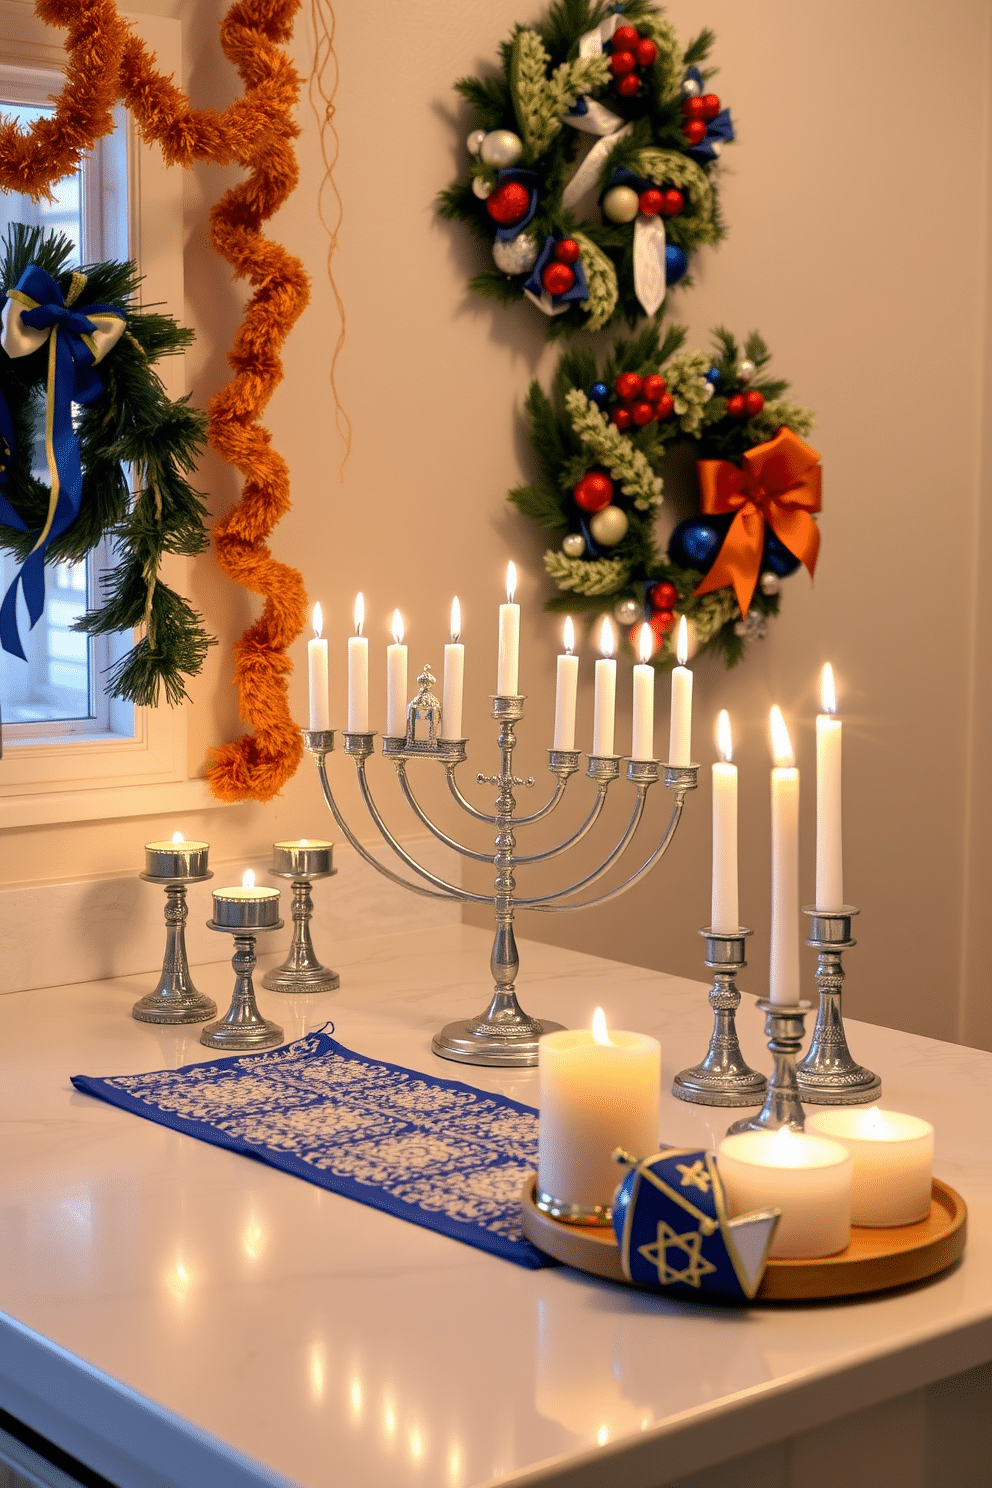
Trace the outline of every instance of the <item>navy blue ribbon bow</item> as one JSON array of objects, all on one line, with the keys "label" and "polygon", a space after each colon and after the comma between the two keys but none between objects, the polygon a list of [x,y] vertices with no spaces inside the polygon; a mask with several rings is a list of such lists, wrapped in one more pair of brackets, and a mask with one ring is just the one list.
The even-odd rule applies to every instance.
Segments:
[{"label": "navy blue ribbon bow", "polygon": [[[72,404],[90,404],[104,389],[94,365],[111,349],[125,328],[125,311],[111,305],[89,305],[83,313],[67,306],[56,281],[37,265],[28,265],[9,294],[4,314],[3,347],[12,358],[30,354],[48,341],[49,349],[45,417],[45,440],[51,487],[48,515],[32,551],[22,565],[0,604],[0,645],[8,653],[27,660],[18,630],[16,607],[18,588],[23,591],[31,629],[43,615],[45,590],[44,567],[46,553],[52,542],[69,528],[79,514],[82,495],[82,469],[78,443],[72,420]],[[0,522],[26,533],[31,529],[6,498],[0,494]]]},{"label": "navy blue ribbon bow", "polygon": [[707,123],[707,134],[698,145],[689,147],[687,154],[700,163],[708,163],[718,158],[721,144],[734,140],[734,131],[729,110],[724,108],[711,120]]},{"label": "navy blue ribbon bow", "polygon": [[[552,259],[555,246],[558,239],[550,235],[547,236],[531,273],[524,282],[523,288],[539,299],[544,291],[542,275],[544,269]],[[587,300],[589,295],[588,282],[580,257],[571,267],[574,275],[574,281],[571,287],[559,295],[550,296],[555,306],[563,306]]]}]

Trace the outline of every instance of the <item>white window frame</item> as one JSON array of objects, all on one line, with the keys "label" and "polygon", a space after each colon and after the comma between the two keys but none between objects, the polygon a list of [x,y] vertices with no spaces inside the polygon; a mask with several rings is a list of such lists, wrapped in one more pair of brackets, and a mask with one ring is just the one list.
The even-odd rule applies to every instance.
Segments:
[{"label": "white window frame", "polygon": [[[52,823],[150,815],[220,806],[202,778],[190,778],[186,709],[163,706],[157,709],[134,708],[134,737],[80,735],[16,742],[5,735],[0,763],[0,829]],[[181,319],[184,305],[183,248],[183,170],[165,168],[158,148],[143,146],[128,116],[129,199],[131,251],[143,276],[141,298],[147,304],[165,304]],[[0,0],[0,53],[5,63],[62,74],[65,58],[59,35],[36,19],[30,0]],[[128,13],[135,30],[155,54],[163,74],[182,74],[181,23],[166,17]],[[181,397],[185,390],[183,356],[166,358],[157,368],[170,396]],[[188,587],[190,560],[172,557],[165,561],[163,576],[182,591]]]}]

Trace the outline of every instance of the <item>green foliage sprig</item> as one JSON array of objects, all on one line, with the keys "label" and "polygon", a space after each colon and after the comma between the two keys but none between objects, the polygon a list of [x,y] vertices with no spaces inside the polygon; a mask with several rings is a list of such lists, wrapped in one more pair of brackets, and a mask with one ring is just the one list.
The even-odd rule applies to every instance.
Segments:
[{"label": "green foliage sprig", "polygon": [[[94,402],[78,409],[77,430],[83,474],[81,509],[75,523],[48,547],[46,562],[80,562],[105,536],[111,539],[117,562],[102,578],[102,599],[74,627],[91,635],[142,629],[145,634],[109,674],[107,692],[142,706],[157,706],[162,691],[171,706],[186,698],[185,680],[200,671],[211,641],[197,612],[158,576],[165,553],[194,556],[208,547],[204,502],[189,480],[206,440],[206,418],[185,399],[170,399],[152,365],[162,356],[182,352],[194,337],[167,314],[141,309],[135,301],[140,282],[134,263],[105,262],[82,267],[87,281],[73,308],[85,312],[87,304],[115,304],[126,312],[126,331],[97,368],[104,390]],[[0,389],[10,408],[15,434],[15,450],[4,494],[31,530],[27,534],[0,524],[0,545],[22,559],[29,553],[48,513],[49,486],[32,473],[32,457],[44,406],[48,354],[47,343],[26,357],[12,358],[0,350]],[[38,264],[67,295],[72,281],[74,246],[66,236],[14,223],[5,238],[0,266],[0,291],[4,296],[30,264]]]}]

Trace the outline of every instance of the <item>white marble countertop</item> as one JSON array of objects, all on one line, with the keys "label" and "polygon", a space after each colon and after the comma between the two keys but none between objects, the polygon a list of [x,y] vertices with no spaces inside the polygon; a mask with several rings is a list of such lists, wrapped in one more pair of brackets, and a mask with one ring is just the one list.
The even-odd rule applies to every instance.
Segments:
[{"label": "white marble countertop", "polygon": [[[807,1308],[730,1309],[670,1302],[561,1269],[532,1272],[73,1092],[69,1075],[138,1072],[213,1057],[198,1044],[198,1029],[167,1030],[133,1022],[129,1006],[155,979],[135,977],[0,997],[0,1404],[123,1488],[225,1488],[248,1484],[346,1485],[350,1488],[463,1488],[494,1483],[602,1484],[622,1455],[625,1488],[651,1488],[731,1455],[713,1440],[716,1422],[741,1453],[992,1359],[992,1156],[987,1117],[992,1055],[865,1025],[849,1025],[855,1055],[883,1073],[886,1106],[925,1116],[937,1126],[936,1172],[962,1192],[970,1208],[969,1249],[959,1266],[929,1285],[864,1301]],[[260,1006],[294,1037],[332,1017],[340,1041],[359,1051],[536,1102],[536,1074],[455,1067],[430,1055],[430,1035],[442,1022],[485,1005],[489,935],[457,928],[348,943],[328,957],[343,973],[339,993],[306,999],[259,992]],[[612,1024],[661,1036],[666,1093],[674,1071],[703,1054],[710,1020],[701,984],[523,942],[521,997],[529,1012],[582,1026],[601,1002]],[[684,1105],[665,1095],[662,1133],[668,1141],[704,1144],[722,1134],[731,1113]],[[767,1068],[760,1015],[747,997],[738,1020],[751,1062]],[[196,973],[199,986],[226,1007],[232,973],[219,964]]]}]

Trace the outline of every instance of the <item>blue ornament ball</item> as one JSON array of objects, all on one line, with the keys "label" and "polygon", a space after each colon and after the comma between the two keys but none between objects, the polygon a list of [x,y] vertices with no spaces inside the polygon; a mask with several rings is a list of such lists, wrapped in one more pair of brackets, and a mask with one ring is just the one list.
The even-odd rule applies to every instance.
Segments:
[{"label": "blue ornament ball", "polygon": [[689,267],[689,258],[687,252],[681,247],[673,243],[667,243],[665,248],[666,268],[666,283],[670,285],[675,284],[685,277]]},{"label": "blue ornament ball", "polygon": [[720,367],[712,366],[705,372],[705,377],[707,381],[714,385],[718,382],[720,375]]},{"label": "blue ornament ball", "polygon": [[800,567],[801,560],[782,544],[770,527],[766,527],[761,569],[767,569],[782,578],[789,576]]},{"label": "blue ornament ball", "polygon": [[601,408],[605,406],[610,397],[610,390],[606,383],[602,382],[596,382],[588,389],[588,397]]},{"label": "blue ornament ball", "polygon": [[668,553],[670,561],[678,567],[707,573],[715,561],[732,517],[699,517],[687,519],[679,523],[673,531],[669,540]]}]

